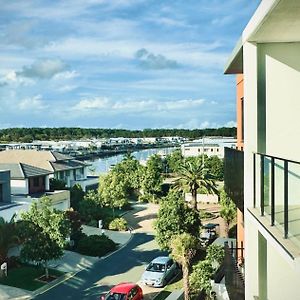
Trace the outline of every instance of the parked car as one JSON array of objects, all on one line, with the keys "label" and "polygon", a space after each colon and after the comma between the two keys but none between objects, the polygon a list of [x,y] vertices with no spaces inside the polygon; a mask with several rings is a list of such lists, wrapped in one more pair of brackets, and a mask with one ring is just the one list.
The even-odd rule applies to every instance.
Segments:
[{"label": "parked car", "polygon": [[100,300],[142,300],[143,298],[143,292],[141,288],[141,287],[134,283],[120,283],[112,288],[106,295],[101,296]]},{"label": "parked car", "polygon": [[167,284],[168,280],[169,281],[178,274],[179,270],[177,263],[175,262],[170,258],[166,256],[160,256],[162,257],[158,257],[151,261],[151,263],[147,266],[145,271],[142,276],[141,281],[143,284],[148,285],[155,287],[162,287]]}]

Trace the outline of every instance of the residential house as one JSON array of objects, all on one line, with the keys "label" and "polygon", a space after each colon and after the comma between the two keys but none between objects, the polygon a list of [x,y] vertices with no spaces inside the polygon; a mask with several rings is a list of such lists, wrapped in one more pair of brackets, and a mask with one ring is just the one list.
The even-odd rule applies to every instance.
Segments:
[{"label": "residential house", "polygon": [[70,193],[68,190],[54,191],[49,191],[49,175],[51,175],[50,171],[32,166],[22,163],[8,163],[4,164],[0,163],[0,201],[0,205],[0,216],[8,221],[15,213],[18,215],[23,211],[28,210],[33,200],[38,202],[40,198],[45,195],[51,199],[53,207],[64,211],[70,207]]},{"label": "residential house", "polygon": [[98,184],[98,179],[94,177],[87,177],[87,168],[90,164],[76,160],[70,156],[64,155],[60,153],[53,151],[22,150],[7,150],[0,152],[0,163],[21,163],[25,164],[49,171],[49,178],[54,178],[65,181],[67,187],[70,187],[78,183],[82,186],[83,190],[86,190]]},{"label": "residential house", "polygon": [[300,253],[300,207],[299,203],[300,193],[300,120],[299,116],[300,108],[300,62],[299,58],[300,48],[300,2],[292,0],[262,0],[259,6],[244,31],[230,58],[225,70],[226,74],[243,74],[244,93],[243,102],[244,142],[243,148],[244,152],[244,206],[245,246],[245,299],[275,300],[290,299],[299,299]]}]

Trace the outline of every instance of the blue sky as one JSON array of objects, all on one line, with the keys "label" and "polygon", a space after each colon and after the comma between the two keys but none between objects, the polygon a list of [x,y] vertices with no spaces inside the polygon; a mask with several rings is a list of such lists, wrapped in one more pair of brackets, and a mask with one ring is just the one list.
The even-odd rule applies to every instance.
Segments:
[{"label": "blue sky", "polygon": [[234,76],[223,75],[224,66],[241,33],[260,1],[256,0],[114,0],[66,0],[62,1],[0,0],[1,13],[0,24],[0,128],[26,126],[51,127],[68,126],[135,129],[152,128],[203,128],[235,125],[235,95]]}]

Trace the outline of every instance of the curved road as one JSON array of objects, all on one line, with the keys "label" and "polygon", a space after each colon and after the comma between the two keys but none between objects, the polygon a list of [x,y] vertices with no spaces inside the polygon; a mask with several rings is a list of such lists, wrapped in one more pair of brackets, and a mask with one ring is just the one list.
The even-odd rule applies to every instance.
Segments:
[{"label": "curved road", "polygon": [[[100,299],[100,295],[109,290],[115,284],[126,281],[137,282],[140,278],[144,270],[144,265],[148,263],[157,256],[166,254],[159,251],[153,235],[141,232],[139,232],[134,234],[132,239],[125,247],[96,263],[90,268],[81,271],[71,278],[35,297],[35,299],[43,300],[78,299],[82,300],[91,299],[91,300]],[[151,288],[150,293],[147,294],[147,298],[151,299]],[[153,289],[153,293],[156,294],[157,290]]]}]

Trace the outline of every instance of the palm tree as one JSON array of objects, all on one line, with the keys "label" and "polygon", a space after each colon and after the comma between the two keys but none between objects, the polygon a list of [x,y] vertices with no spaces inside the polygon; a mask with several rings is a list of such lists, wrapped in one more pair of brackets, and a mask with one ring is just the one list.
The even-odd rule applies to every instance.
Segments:
[{"label": "palm tree", "polygon": [[14,246],[18,244],[19,240],[18,233],[17,235],[17,230],[15,220],[15,214],[14,214],[9,222],[5,221],[3,217],[0,217],[0,263],[1,263],[6,260],[8,252],[9,249]]},{"label": "palm tree", "polygon": [[231,223],[235,220],[237,213],[237,209],[235,204],[223,189],[220,194],[220,203],[221,205],[220,216],[224,219],[225,223],[225,232],[227,238],[229,234],[229,228]]},{"label": "palm tree", "polygon": [[192,197],[192,207],[197,210],[197,192],[199,188],[203,188],[208,194],[213,194],[217,193],[217,189],[214,177],[204,165],[204,163],[197,159],[193,160],[185,160],[183,164],[180,166],[176,175],[177,178],[174,183],[179,189],[183,191],[187,190],[191,193]]},{"label": "palm tree", "polygon": [[190,300],[190,286],[189,282],[190,266],[191,260],[194,256],[196,252],[197,244],[197,239],[191,235],[187,233],[183,233],[176,236],[171,240],[170,248],[171,246],[171,254],[175,261],[180,264],[182,268],[183,278],[184,296],[184,300]]}]

